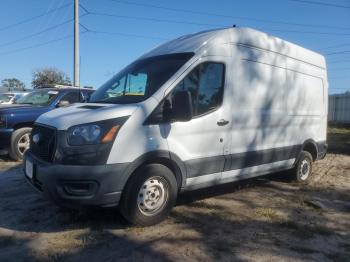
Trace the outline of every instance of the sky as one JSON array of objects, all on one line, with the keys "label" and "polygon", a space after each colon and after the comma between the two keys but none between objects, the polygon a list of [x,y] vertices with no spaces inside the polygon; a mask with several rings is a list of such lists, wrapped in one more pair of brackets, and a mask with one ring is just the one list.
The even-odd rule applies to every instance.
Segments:
[{"label": "sky", "polygon": [[[227,27],[234,25],[255,28],[325,55],[327,60],[330,93],[340,93],[350,90],[350,0],[182,0],[172,1],[158,0],[80,0],[80,27],[81,85],[97,88],[128,64],[152,48],[167,40],[187,34],[214,28]],[[33,70],[45,67],[54,67],[65,72],[73,79],[73,0],[0,0],[0,81],[5,78],[18,78],[30,88]]]}]

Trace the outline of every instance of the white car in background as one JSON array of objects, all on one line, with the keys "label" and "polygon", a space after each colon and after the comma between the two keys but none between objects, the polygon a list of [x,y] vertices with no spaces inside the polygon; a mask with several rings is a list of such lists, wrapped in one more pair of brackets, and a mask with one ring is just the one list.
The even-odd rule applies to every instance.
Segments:
[{"label": "white car in background", "polygon": [[30,92],[7,92],[5,93],[0,93],[0,104],[13,104],[20,98],[28,94]]}]

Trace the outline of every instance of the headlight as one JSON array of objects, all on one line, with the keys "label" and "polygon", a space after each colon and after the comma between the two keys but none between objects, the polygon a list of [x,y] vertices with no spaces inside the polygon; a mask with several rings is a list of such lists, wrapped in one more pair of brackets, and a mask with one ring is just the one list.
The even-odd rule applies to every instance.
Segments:
[{"label": "headlight", "polygon": [[1,115],[0,118],[0,127],[6,127],[7,125],[7,116],[5,115]]},{"label": "headlight", "polygon": [[85,144],[92,144],[96,143],[99,139],[101,134],[101,127],[97,125],[87,125],[83,126],[77,126],[70,130],[69,135],[69,140],[70,144],[74,145]]},{"label": "headlight", "polygon": [[128,117],[119,118],[92,123],[79,125],[69,128],[67,132],[68,138],[68,143],[73,146],[87,145],[98,144],[103,144],[108,143],[113,141],[123,123],[126,121]]}]

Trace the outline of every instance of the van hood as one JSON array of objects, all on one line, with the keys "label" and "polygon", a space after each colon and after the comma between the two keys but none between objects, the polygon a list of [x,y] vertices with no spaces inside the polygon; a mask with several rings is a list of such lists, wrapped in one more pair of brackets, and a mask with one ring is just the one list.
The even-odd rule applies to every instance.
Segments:
[{"label": "van hood", "polygon": [[38,123],[54,127],[60,130],[66,130],[72,126],[111,119],[126,116],[132,115],[135,110],[139,107],[137,104],[129,104],[127,105],[123,104],[119,105],[113,104],[80,103],[77,103],[63,108],[59,108],[51,111],[42,115],[37,119],[36,123]]}]

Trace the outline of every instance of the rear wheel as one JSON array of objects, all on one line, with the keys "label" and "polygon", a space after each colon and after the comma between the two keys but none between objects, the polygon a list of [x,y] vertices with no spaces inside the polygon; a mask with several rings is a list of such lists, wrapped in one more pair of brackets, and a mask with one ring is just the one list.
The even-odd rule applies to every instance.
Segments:
[{"label": "rear wheel", "polygon": [[18,161],[23,159],[23,156],[26,150],[29,149],[30,143],[30,135],[32,128],[22,128],[15,130],[12,134],[11,139],[11,143],[9,151],[9,154],[12,159]]},{"label": "rear wheel", "polygon": [[160,164],[150,164],[139,169],[129,180],[124,190],[120,205],[120,210],[125,219],[129,221],[130,223],[141,226],[148,226],[156,224],[160,222],[166,218],[175,203],[177,195],[178,187],[177,182],[174,175],[170,169]]},{"label": "rear wheel", "polygon": [[309,181],[311,176],[312,170],[313,159],[311,154],[310,153],[306,151],[302,151],[296,164],[292,171],[293,178],[298,182],[305,183]]}]

